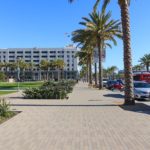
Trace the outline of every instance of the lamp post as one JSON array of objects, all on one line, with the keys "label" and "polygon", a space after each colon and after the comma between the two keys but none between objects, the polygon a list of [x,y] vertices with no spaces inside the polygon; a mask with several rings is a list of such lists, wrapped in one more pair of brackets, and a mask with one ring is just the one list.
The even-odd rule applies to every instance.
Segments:
[{"label": "lamp post", "polygon": [[20,69],[19,62],[20,58],[18,56],[17,59],[17,78],[18,88],[18,92],[20,90],[19,86],[20,76]]}]

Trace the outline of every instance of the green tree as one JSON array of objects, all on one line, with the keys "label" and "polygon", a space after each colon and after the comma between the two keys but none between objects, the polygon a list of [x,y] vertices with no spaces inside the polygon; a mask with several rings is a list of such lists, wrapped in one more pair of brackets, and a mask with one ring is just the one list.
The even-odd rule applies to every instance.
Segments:
[{"label": "green tree", "polygon": [[116,46],[117,43],[115,39],[115,37],[117,37],[121,38],[122,34],[120,28],[120,24],[119,20],[115,20],[111,19],[111,12],[106,13],[104,8],[103,6],[101,12],[96,13],[94,12],[89,15],[89,18],[83,18],[84,21],[79,23],[83,25],[86,27],[85,32],[87,32],[88,36],[89,36],[95,41],[98,48],[99,64],[99,89],[102,89],[103,87],[102,78],[103,80],[102,63],[102,55],[104,48],[104,44],[107,39],[107,41],[109,40],[113,42]]},{"label": "green tree", "polygon": [[33,61],[31,62],[29,62],[28,65],[28,70],[32,71],[31,72],[31,78],[33,81],[34,77],[33,79],[34,73],[33,72],[35,65]]},{"label": "green tree", "polygon": [[60,76],[61,70],[63,72],[65,65],[64,61],[60,59],[58,59],[54,61],[54,65],[56,70],[57,70],[58,78],[58,80],[60,80]]},{"label": "green tree", "polygon": [[[121,13],[122,27],[123,33],[123,37],[124,53],[124,68],[125,84],[125,100],[124,104],[127,105],[131,105],[135,104],[135,101],[133,97],[134,97],[133,92],[133,80],[132,63],[132,59],[130,39],[131,39],[130,34],[130,25],[129,12],[129,8],[130,0],[118,0],[118,3],[120,7]],[[100,1],[101,0],[96,0],[96,3],[94,7],[96,9]],[[113,0],[103,0],[106,5],[108,3]],[[69,2],[73,2],[75,0],[69,0]]]},{"label": "green tree", "polygon": [[146,66],[146,69],[149,73],[150,61],[150,54],[145,54],[142,58],[141,57],[139,61],[141,64],[142,65]]},{"label": "green tree", "polygon": [[45,71],[45,80],[48,80],[48,71],[50,63],[48,60],[41,60],[40,65],[40,69],[44,71]]},{"label": "green tree", "polygon": [[138,65],[134,65],[132,68],[133,71],[141,71],[143,67],[142,66],[141,64],[136,64]]}]

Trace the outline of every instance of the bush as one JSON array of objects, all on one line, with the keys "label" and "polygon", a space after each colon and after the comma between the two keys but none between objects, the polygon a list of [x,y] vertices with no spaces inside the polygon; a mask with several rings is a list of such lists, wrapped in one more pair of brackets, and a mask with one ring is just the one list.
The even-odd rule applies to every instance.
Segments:
[{"label": "bush", "polygon": [[13,114],[12,113],[10,110],[10,104],[5,101],[5,99],[0,99],[0,116],[3,117],[9,117]]},{"label": "bush", "polygon": [[0,81],[5,81],[6,77],[6,75],[2,72],[0,72]]},{"label": "bush", "polygon": [[70,81],[62,80],[57,82],[51,81],[45,82],[42,86],[38,88],[34,88],[26,89],[24,92],[24,98],[35,99],[62,99],[67,98],[67,94],[72,92],[73,88],[73,87],[75,84],[75,82],[74,81]]}]

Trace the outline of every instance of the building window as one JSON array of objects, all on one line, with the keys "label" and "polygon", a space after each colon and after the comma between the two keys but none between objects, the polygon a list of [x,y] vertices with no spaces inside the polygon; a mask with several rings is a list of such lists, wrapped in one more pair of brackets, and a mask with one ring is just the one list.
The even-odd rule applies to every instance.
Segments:
[{"label": "building window", "polygon": [[31,60],[25,60],[25,62],[31,62]]},{"label": "building window", "polygon": [[39,56],[32,56],[35,58],[39,58]]},{"label": "building window", "polygon": [[39,51],[34,51],[34,54],[39,54]]},{"label": "building window", "polygon": [[51,58],[55,58],[57,56],[53,55],[51,56],[49,57]]},{"label": "building window", "polygon": [[23,51],[17,51],[18,54],[23,54]]},{"label": "building window", "polygon": [[15,56],[9,56],[9,58],[15,58]]},{"label": "building window", "polygon": [[33,62],[39,62],[39,60],[33,60]]},{"label": "building window", "polygon": [[9,54],[14,54],[16,52],[12,51],[9,51]]},{"label": "building window", "polygon": [[31,56],[25,56],[25,58],[31,58]]},{"label": "building window", "polygon": [[50,51],[51,54],[52,52],[52,54],[57,52],[55,51]]},{"label": "building window", "polygon": [[31,51],[25,51],[26,54],[31,54]]},{"label": "building window", "polygon": [[47,51],[42,51],[43,54],[47,54]]},{"label": "building window", "polygon": [[42,56],[42,58],[47,58],[47,56]]},{"label": "building window", "polygon": [[65,56],[62,55],[58,56],[58,58],[65,58],[63,57]]}]

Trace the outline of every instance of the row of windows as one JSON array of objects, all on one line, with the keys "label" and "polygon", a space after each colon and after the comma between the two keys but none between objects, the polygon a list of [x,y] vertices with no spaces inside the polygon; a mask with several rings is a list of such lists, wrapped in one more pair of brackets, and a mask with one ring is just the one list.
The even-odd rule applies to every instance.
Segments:
[{"label": "row of windows", "polygon": [[[47,54],[48,52],[51,53],[57,53],[55,52],[60,53],[64,53],[64,51],[33,51],[33,53],[37,53],[36,54],[41,52],[41,53],[45,54],[43,53]],[[9,51],[9,54],[15,54],[15,52],[16,51]],[[17,51],[16,53],[19,54],[23,54],[23,51]],[[26,54],[31,54],[31,51],[25,51]],[[67,51],[67,53],[71,53],[71,52],[71,51]],[[74,53],[74,52],[73,50],[72,53]],[[5,53],[7,52],[2,52]],[[1,52],[0,51],[0,53],[1,53]]]},{"label": "row of windows", "polygon": [[[35,55],[35,56],[32,57],[34,58],[39,58],[40,56],[39,55]],[[25,58],[31,58],[31,55],[26,55]],[[44,58],[47,58],[48,56],[46,55],[44,55],[40,57]],[[56,56],[54,55],[50,55],[52,56],[49,56],[51,58],[56,58]],[[65,56],[62,55],[58,56],[58,58],[65,58],[63,57]],[[13,55],[11,56],[8,57],[10,58],[15,58],[15,56]],[[23,56],[22,56],[18,56],[16,57],[23,58]],[[74,58],[74,55],[72,55],[72,58]],[[3,56],[3,58],[6,58],[6,56]],[[69,56],[66,57],[69,58]],[[1,55],[0,57],[1,59]]]}]

